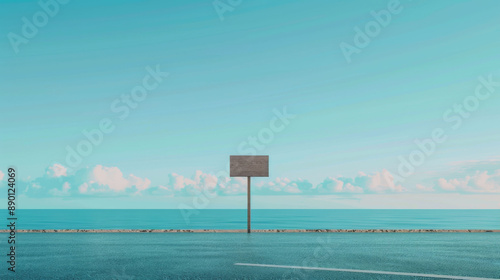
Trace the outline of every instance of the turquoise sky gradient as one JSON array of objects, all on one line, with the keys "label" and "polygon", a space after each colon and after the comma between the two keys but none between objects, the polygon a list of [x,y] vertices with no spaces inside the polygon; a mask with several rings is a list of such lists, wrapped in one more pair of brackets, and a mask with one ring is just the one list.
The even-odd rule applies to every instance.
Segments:
[{"label": "turquoise sky gradient", "polygon": [[[271,155],[270,178],[253,181],[262,185],[262,195],[269,195],[265,188],[278,177],[290,180],[284,187],[300,190],[292,197],[310,200],[327,208],[339,206],[336,201],[318,202],[338,193],[314,191],[329,177],[368,191],[374,175],[385,170],[397,176],[401,156],[406,157],[418,148],[413,140],[429,138],[435,128],[442,128],[447,137],[413,174],[400,183],[405,192],[431,197],[449,190],[450,207],[459,207],[463,201],[475,201],[467,207],[482,207],[478,194],[491,200],[487,207],[499,208],[500,178],[499,129],[500,86],[495,86],[487,100],[482,100],[457,129],[452,128],[456,122],[443,120],[443,115],[474,93],[481,77],[500,83],[500,22],[498,1],[400,1],[401,13],[391,15],[390,23],[348,62],[339,46],[343,42],[354,45],[355,27],[363,28],[374,19],[370,12],[386,9],[390,1],[243,1],[220,19],[212,1],[73,1],[59,5],[59,11],[16,53],[8,37],[11,32],[22,36],[23,16],[30,20],[42,7],[35,1],[0,1],[0,51],[1,103],[0,146],[1,172],[11,165],[17,167],[26,199],[33,208],[67,207],[73,200],[82,202],[81,207],[100,208],[102,197],[78,192],[84,183],[108,188],[109,196],[114,195],[113,186],[105,183],[115,177],[96,177],[96,166],[109,173],[114,166],[123,173],[125,192],[118,191],[114,199],[105,198],[110,206],[122,207],[139,195],[143,206],[168,196],[167,208],[174,208],[192,194],[175,192],[175,175],[191,178],[198,169],[204,174],[218,174],[228,168],[229,155],[241,153],[240,145],[269,127],[269,122],[284,109],[295,116],[257,153]],[[154,67],[170,74],[123,119],[111,108],[114,101],[131,92],[148,74],[147,67]],[[75,148],[85,138],[81,131],[96,129],[105,117],[116,127],[74,169],[66,163],[67,147]],[[210,208],[239,207],[219,196]],[[63,192],[65,181],[71,186],[68,195],[48,191],[55,188]],[[276,203],[285,208],[292,208],[286,195]],[[57,163],[67,169],[65,176],[52,170]],[[394,186],[380,192],[386,196],[399,191]],[[377,207],[368,202],[345,207]],[[423,207],[442,207],[435,202],[419,204]],[[363,200],[363,195],[353,191],[348,196]],[[456,198],[457,193],[471,196],[466,199]],[[320,196],[317,201],[311,198],[310,193]],[[209,184],[200,179],[196,186]],[[264,202],[257,207],[270,208]],[[454,185],[456,189],[447,189],[448,184]]]}]

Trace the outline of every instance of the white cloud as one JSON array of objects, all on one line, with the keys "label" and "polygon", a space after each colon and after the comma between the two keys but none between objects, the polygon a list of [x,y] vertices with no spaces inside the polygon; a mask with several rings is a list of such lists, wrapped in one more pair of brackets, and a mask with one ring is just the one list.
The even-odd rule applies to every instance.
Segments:
[{"label": "white cloud", "polygon": [[[101,165],[97,165],[91,172],[90,177],[89,186],[85,187],[85,186],[80,189],[80,193],[95,192],[108,192],[107,188],[112,192],[122,192],[135,186],[138,192],[140,192],[150,187],[151,181],[147,178],[141,178],[131,174],[126,178],[123,175],[120,169],[116,167],[106,167]],[[100,186],[100,188],[94,187],[93,184],[96,184]]]},{"label": "white cloud", "polygon": [[487,171],[477,171],[472,175],[468,175],[462,178],[446,179],[442,178],[438,179],[438,185],[442,190],[447,191],[454,191],[482,193],[500,193],[500,169],[490,173]]},{"label": "white cloud", "polygon": [[136,187],[136,188],[139,192],[144,190],[150,187],[151,181],[147,178],[143,179],[136,176],[132,174],[130,174],[129,177],[130,178],[129,181],[130,184]]},{"label": "white cloud", "polygon": [[[275,194],[286,193],[295,194],[302,193],[301,187],[302,187],[303,180],[297,181],[293,181],[288,178],[282,178],[278,177],[274,180],[265,183],[263,182],[257,185],[256,186],[256,193],[265,194]],[[243,185],[246,186],[246,181]],[[302,188],[305,189],[307,188]]]},{"label": "white cloud", "polygon": [[194,180],[196,184],[201,185],[203,185],[206,190],[212,191],[216,188],[218,180],[218,179],[215,175],[203,173],[204,172],[197,170],[199,171],[196,171]]},{"label": "white cloud", "polygon": [[102,186],[108,186],[111,190],[116,192],[123,191],[128,188],[131,187],[129,183],[123,176],[122,172],[116,167],[105,167],[101,165],[96,165],[91,173],[91,180],[95,181],[98,184]]},{"label": "white cloud", "polygon": [[179,175],[175,173],[168,174],[169,178],[169,186],[173,188],[174,191],[185,191],[189,189],[197,189],[195,185],[196,185],[195,181],[191,179],[185,177],[181,175]]},{"label": "white cloud", "polygon": [[56,163],[51,166],[50,165],[45,173],[51,177],[56,177],[67,176],[67,168],[60,164]]},{"label": "white cloud", "polygon": [[425,186],[420,184],[416,184],[417,191],[418,190],[424,192],[435,192],[434,187],[430,186]]},{"label": "white cloud", "polygon": [[49,191],[52,195],[57,196],[68,196],[70,194],[69,192],[71,188],[70,184],[67,182],[66,181],[63,185],[61,190],[54,188]]},{"label": "white cloud", "polygon": [[449,182],[445,179],[444,178],[440,178],[438,181],[439,186],[444,190],[448,191],[452,191],[456,190],[456,186],[458,183],[458,181],[456,180],[450,180],[450,182]]},{"label": "white cloud", "polygon": [[[315,186],[307,180],[299,178],[295,180],[278,177],[273,180],[265,182],[261,182],[253,185],[253,194],[261,195],[305,194],[303,195],[353,193],[392,193],[404,191],[403,187],[395,184],[392,176],[388,171],[384,170],[371,175],[361,173],[357,178],[331,177],[327,178],[321,183]],[[206,193],[210,194],[214,193],[225,196],[246,194],[247,190],[247,178],[241,177],[217,177],[214,175],[196,171],[195,175],[191,178],[187,178],[181,175],[174,173],[168,174],[168,183],[152,189],[151,193],[156,195],[175,196],[191,196]]]},{"label": "white cloud", "polygon": [[395,184],[393,175],[385,169],[380,172],[377,172],[372,175],[366,174],[362,172],[359,172],[357,177],[353,178],[339,177],[328,177],[321,183],[316,186],[318,193],[325,194],[348,193],[396,193],[403,192],[404,188],[400,185]]},{"label": "white cloud", "polygon": [[187,178],[181,175],[174,173],[168,174],[168,183],[159,187],[162,193],[169,195],[171,194],[185,196],[197,195],[201,193],[205,193],[211,195],[216,192],[220,195],[236,195],[246,193],[246,178],[237,177],[233,178],[222,177],[218,178],[215,175],[204,173],[198,170],[192,178]]},{"label": "white cloud", "polygon": [[199,194],[204,193],[209,196],[216,195],[238,195],[246,193],[246,178],[240,177],[229,178],[227,177],[219,177],[219,178],[212,174],[208,174],[198,170],[191,179],[175,173],[170,173],[168,176],[168,183],[157,187],[152,192],[159,195],[163,194],[168,196],[172,195],[187,196],[199,195]]},{"label": "white cloud", "polygon": [[[255,189],[254,193],[261,195],[271,195],[294,194],[307,194],[314,190],[314,186],[308,181],[300,178],[295,180],[290,179],[285,177],[278,177],[272,181],[265,182],[261,182],[255,185]],[[246,181],[243,186],[246,188]]]},{"label": "white cloud", "polygon": [[[69,175],[66,172],[66,168],[59,164],[55,164],[47,168],[47,173],[43,176],[27,182],[26,187],[24,191],[27,195],[35,197],[81,195],[112,195],[116,193],[123,194],[130,194],[134,193],[138,194],[151,187],[151,181],[147,178],[142,178],[132,174],[125,176],[119,168],[115,167],[109,167],[98,165],[92,168],[85,168],[78,170],[73,174]],[[59,186],[63,184],[62,188],[53,188],[53,186]],[[70,186],[79,186],[73,188]]]},{"label": "white cloud", "polygon": [[382,172],[378,172],[376,173],[372,176],[366,175],[369,179],[368,189],[373,192],[377,193],[381,193],[389,191],[390,192],[403,192],[404,190],[402,186],[400,185],[396,185],[394,181],[394,176],[388,171],[384,169]]},{"label": "white cloud", "polygon": [[87,193],[88,191],[89,186],[88,183],[85,183],[81,184],[78,188],[79,192],[83,194]]},{"label": "white cloud", "polygon": [[221,177],[219,178],[218,179],[218,183],[217,187],[218,189],[218,193],[224,195],[237,195],[246,193],[246,189],[247,179],[242,177],[237,177],[229,178],[225,177]]},{"label": "white cloud", "polygon": [[321,193],[332,193],[330,194],[337,193],[361,193],[363,192],[363,188],[356,186],[353,185],[349,182],[345,183],[345,182],[341,180],[342,178],[339,179],[331,177],[328,177],[321,183],[317,186],[318,192]]}]

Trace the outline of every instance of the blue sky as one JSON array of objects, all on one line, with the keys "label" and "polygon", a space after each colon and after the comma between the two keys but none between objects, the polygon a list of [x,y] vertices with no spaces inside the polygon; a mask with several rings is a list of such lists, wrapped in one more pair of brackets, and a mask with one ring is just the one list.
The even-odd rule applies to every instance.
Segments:
[{"label": "blue sky", "polygon": [[[25,208],[176,208],[183,204],[191,205],[202,190],[210,190],[209,208],[244,208],[244,182],[237,178],[226,178],[229,155],[255,153],[270,155],[270,178],[255,178],[253,192],[261,197],[253,205],[263,208],[500,208],[500,155],[498,151],[500,90],[498,1],[239,1],[40,1],[0,1],[0,35],[1,84],[0,184],[5,187],[7,167],[16,166]],[[358,51],[349,55],[341,48],[347,44]],[[81,162],[69,155],[71,150],[80,155]],[[427,153],[415,143],[427,143]],[[93,144],[84,134],[96,136]],[[103,138],[91,133],[99,129]]]}]

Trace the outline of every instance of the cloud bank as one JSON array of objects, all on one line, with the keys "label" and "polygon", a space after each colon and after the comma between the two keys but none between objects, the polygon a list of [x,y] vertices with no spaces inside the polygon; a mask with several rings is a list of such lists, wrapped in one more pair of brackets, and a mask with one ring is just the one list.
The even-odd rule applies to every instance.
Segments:
[{"label": "cloud bank", "polygon": [[[47,168],[44,176],[24,183],[25,188],[21,191],[28,196],[37,197],[106,196],[125,196],[144,195],[178,197],[196,196],[203,193],[207,196],[230,196],[245,195],[247,191],[246,178],[242,177],[228,178],[198,171],[190,178],[176,173],[169,173],[162,184],[153,185],[150,179],[132,174],[125,175],[118,167],[109,167],[98,165],[91,168],[80,169],[75,174],[68,174],[66,167],[59,164],[54,164]],[[384,170],[370,174],[359,172],[356,177],[347,177],[339,176],[326,178],[318,184],[314,184],[305,179],[300,178],[296,179],[281,177],[253,184],[252,193],[256,195],[346,195],[369,194],[428,193],[500,193],[500,169],[492,171],[477,170],[469,175],[457,176],[446,178],[441,177],[428,184],[418,184],[414,186],[403,186],[395,183],[393,175],[388,171]],[[5,176],[0,171],[0,181]]]},{"label": "cloud bank", "polygon": [[66,168],[59,164],[54,164],[48,168],[44,176],[24,183],[22,193],[31,196],[39,197],[54,196],[62,197],[67,196],[111,195],[123,195],[138,194],[150,187],[151,181],[147,178],[142,178],[132,174],[125,176],[119,168],[115,167],[107,167],[100,165],[90,168],[79,169],[75,174],[68,175]]},{"label": "cloud bank", "polygon": [[456,178],[450,179],[440,178],[438,181],[438,186],[441,190],[449,192],[456,192],[479,193],[500,193],[500,169],[493,172],[483,171],[476,171],[473,175],[469,175],[461,178]]}]

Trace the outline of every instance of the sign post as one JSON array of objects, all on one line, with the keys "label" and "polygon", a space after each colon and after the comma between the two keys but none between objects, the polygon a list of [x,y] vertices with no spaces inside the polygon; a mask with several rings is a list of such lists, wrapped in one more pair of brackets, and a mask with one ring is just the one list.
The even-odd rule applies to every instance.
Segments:
[{"label": "sign post", "polygon": [[251,231],[251,177],[269,177],[269,156],[230,156],[230,177],[247,177],[247,232],[250,233]]},{"label": "sign post", "polygon": [[250,190],[251,182],[251,178],[249,175],[247,178],[247,233],[250,233],[251,231],[251,188]]}]

